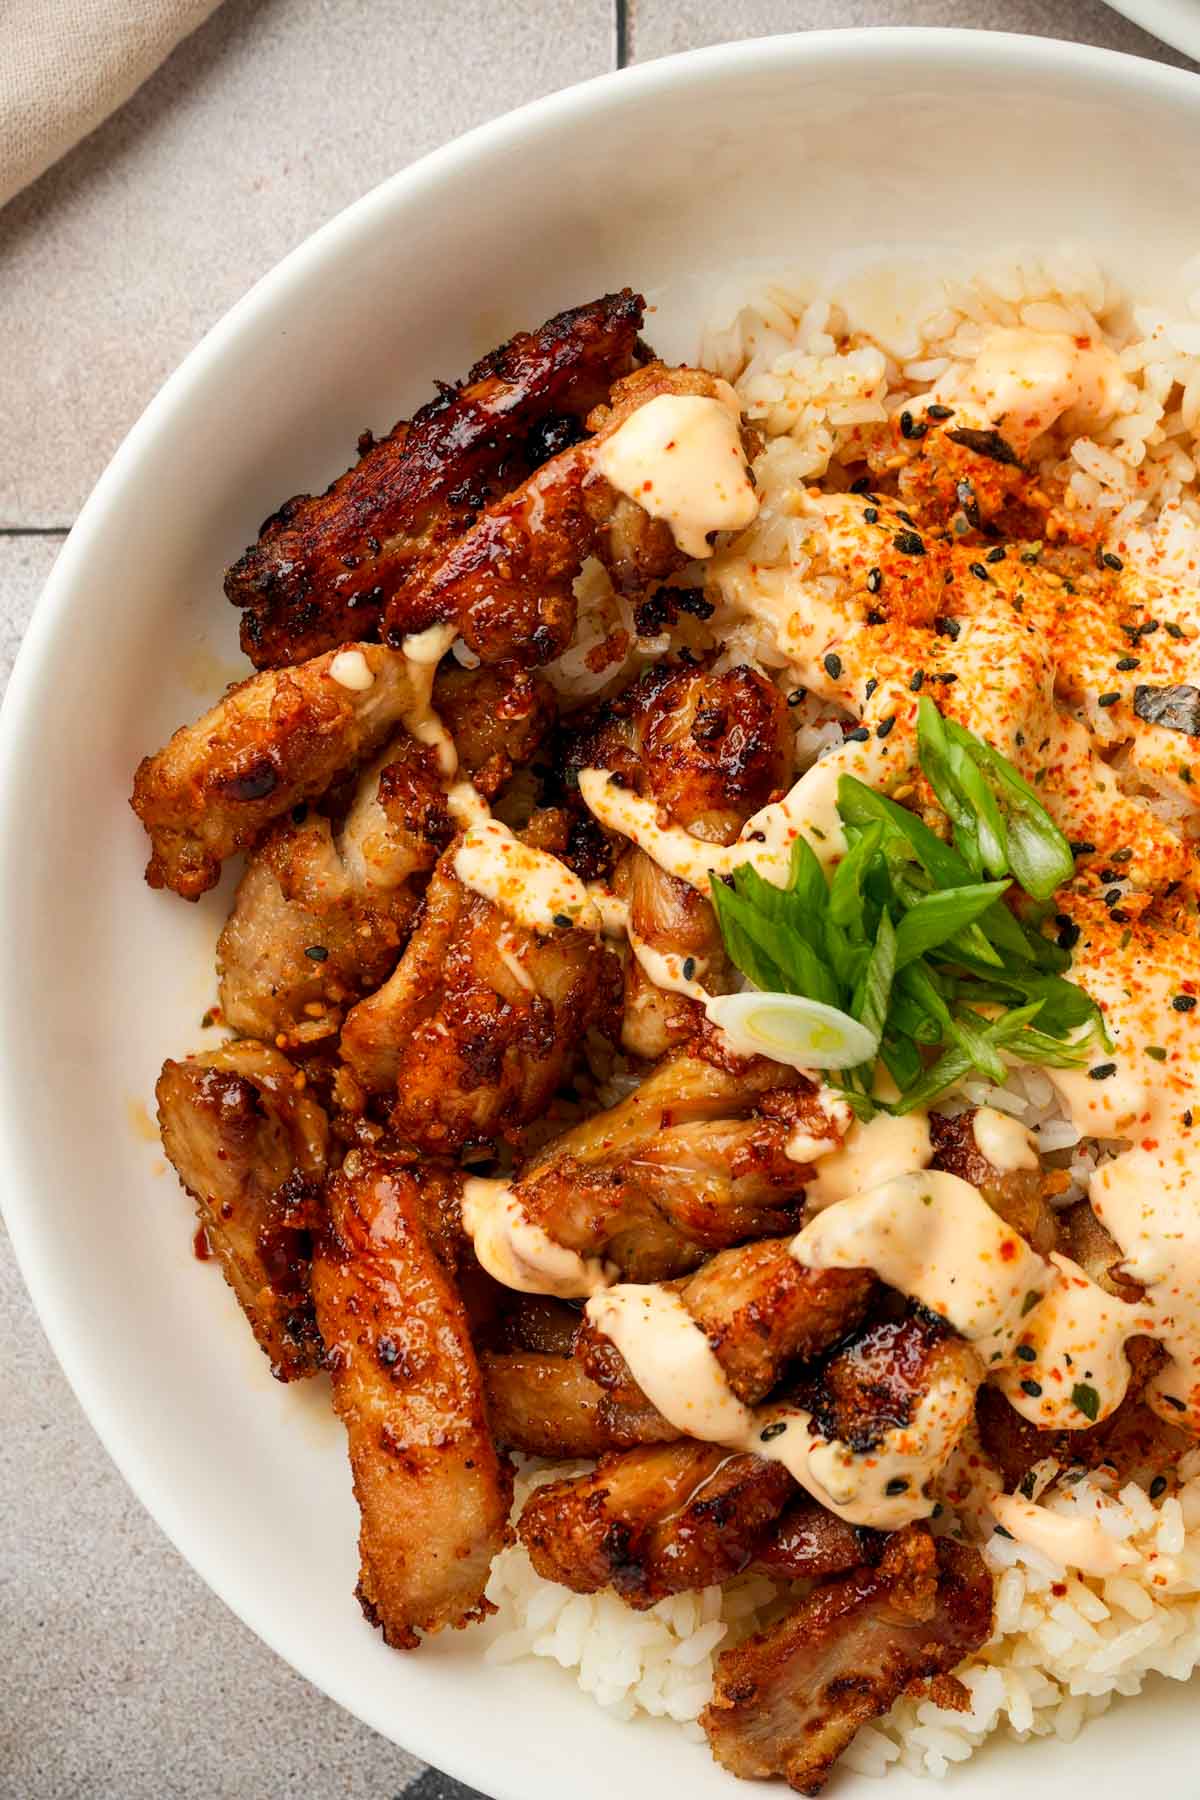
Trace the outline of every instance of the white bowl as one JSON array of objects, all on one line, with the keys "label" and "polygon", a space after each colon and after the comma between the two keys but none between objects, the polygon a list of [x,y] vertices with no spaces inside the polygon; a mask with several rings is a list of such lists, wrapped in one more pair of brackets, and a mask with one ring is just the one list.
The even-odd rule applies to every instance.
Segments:
[{"label": "white bowl", "polygon": [[[603,1800],[685,1789],[698,1800],[732,1800],[733,1782],[668,1725],[611,1721],[554,1665],[485,1668],[472,1634],[448,1634],[409,1656],[388,1652],[354,1604],[357,1525],[343,1443],[319,1385],[275,1385],[218,1276],[189,1255],[189,1207],[143,1129],[160,1060],[202,1044],[201,1015],[212,996],[212,947],[229,888],[193,908],[141,884],[146,845],[126,803],[133,765],[235,673],[236,615],[221,595],[220,574],[281,498],[341,471],[364,424],[383,427],[513,328],[628,281],[662,305],[647,332],[666,352],[692,353],[706,295],[755,270],[874,251],[984,252],[1024,240],[1093,242],[1149,292],[1199,246],[1200,83],[1185,73],[1076,46],[971,32],[827,33],[740,44],[652,64],[560,94],[475,132],[375,190],[296,251],[217,327],[170,381],[112,460],[61,555],[22,650],[4,706],[0,787],[0,1132],[7,1217],[26,1278],[52,1343],[96,1429],[137,1494],[199,1572],[257,1633],[312,1681],[381,1732],[500,1800]],[[1072,1746],[996,1747],[967,1777],[973,1796],[1051,1795],[1067,1774],[1178,1793],[1187,1755],[1185,1691],[1160,1683],[1139,1707],[1123,1704]],[[902,1775],[886,1790],[900,1800],[918,1787]],[[878,1792],[847,1777],[838,1792]]]}]

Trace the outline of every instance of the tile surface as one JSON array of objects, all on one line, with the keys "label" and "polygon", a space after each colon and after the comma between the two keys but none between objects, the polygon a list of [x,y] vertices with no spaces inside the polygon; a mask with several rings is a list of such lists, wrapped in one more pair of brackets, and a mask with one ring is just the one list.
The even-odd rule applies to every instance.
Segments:
[{"label": "tile surface", "polygon": [[[616,37],[610,0],[570,0],[556,12],[510,1],[464,0],[421,9],[406,0],[231,0],[180,49],[132,102],[0,215],[0,318],[5,404],[0,410],[0,528],[68,525],[115,445],[170,369],[233,300],[321,221],[396,167],[502,108],[610,66]],[[0,1230],[0,1340],[9,1348],[0,1393],[0,1754],[0,1800],[483,1800],[372,1734],[310,1688],[242,1627],[188,1569],[124,1486],[80,1413],[41,1333]],[[628,0],[628,60],[756,33],[857,24],[976,25],[1076,38],[1179,63],[1183,60],[1093,0]],[[62,538],[0,533],[0,684]]]},{"label": "tile surface", "polygon": [[879,25],[974,28],[1026,33],[1090,43],[1192,68],[1190,61],[1111,10],[1102,0],[896,0],[890,5],[884,0],[629,0],[629,60],[642,60],[721,41],[793,31]]},{"label": "tile surface", "polygon": [[569,0],[569,30],[547,29],[547,13],[529,1],[452,0],[424,7],[407,0],[228,0],[124,108],[0,214],[0,344],[4,345],[4,406],[0,415],[0,526],[70,524],[118,442],[183,355],[251,284],[328,217],[419,155],[497,113],[611,66],[613,42],[611,0]]}]

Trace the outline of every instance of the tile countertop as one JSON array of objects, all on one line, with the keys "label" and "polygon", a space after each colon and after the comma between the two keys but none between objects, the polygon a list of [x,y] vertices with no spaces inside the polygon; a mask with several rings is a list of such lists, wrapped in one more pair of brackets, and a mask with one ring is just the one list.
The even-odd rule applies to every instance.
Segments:
[{"label": "tile countertop", "polygon": [[[1097,0],[628,0],[570,0],[570,30],[547,30],[545,9],[516,0],[456,0],[433,8],[392,0],[229,0],[123,110],[0,214],[0,343],[4,344],[5,403],[0,416],[0,676],[6,679],[21,635],[65,533],[117,443],[181,356],[251,283],[327,217],[395,169],[495,112],[614,66],[727,38],[841,24],[969,25],[1067,37],[1187,64]],[[217,1795],[272,1800],[472,1800],[465,1789],[416,1763],[313,1691],[232,1617],[167,1544],[109,1464],[50,1355],[0,1232],[0,1331],[10,1354],[0,1400],[0,1515],[6,1524],[0,1551],[0,1800],[216,1800]]]}]

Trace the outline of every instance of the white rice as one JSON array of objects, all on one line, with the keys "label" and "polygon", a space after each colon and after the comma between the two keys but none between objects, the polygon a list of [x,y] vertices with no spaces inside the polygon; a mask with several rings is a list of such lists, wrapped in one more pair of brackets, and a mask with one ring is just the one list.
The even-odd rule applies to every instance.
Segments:
[{"label": "white rice", "polygon": [[[1047,436],[1033,447],[1043,469],[1069,484],[1070,502],[1136,565],[1153,557],[1160,577],[1200,568],[1200,256],[1182,274],[1187,307],[1179,316],[1128,302],[1090,256],[1062,252],[991,267],[971,282],[949,280],[902,344],[866,338],[836,294],[768,287],[704,340],[700,361],[735,383],[745,411],[768,440],[755,468],[762,510],[741,544],[758,564],[807,572],[804,537],[792,510],[798,491],[816,480],[846,486],[839,458],[861,459],[863,435],[921,397],[952,402],[989,326],[1018,326],[1103,338],[1118,354],[1127,381],[1112,415],[1083,438]],[[1155,1503],[1133,1482],[1117,1493],[1104,1471],[1049,1485],[1061,1471],[1039,1464],[1034,1494],[1056,1511],[1086,1510],[1139,1560],[1108,1579],[1083,1576],[994,1531],[980,1547],[996,1579],[995,1636],[958,1672],[970,1696],[969,1712],[947,1711],[928,1699],[904,1698],[884,1720],[860,1730],[842,1761],[860,1774],[883,1775],[893,1765],[939,1778],[994,1735],[1071,1739],[1119,1695],[1136,1695],[1151,1672],[1186,1680],[1200,1661],[1200,1454],[1184,1458],[1178,1486]],[[696,1738],[720,1652],[778,1614],[795,1593],[757,1576],[677,1596],[638,1614],[610,1593],[581,1597],[539,1578],[519,1544],[497,1558],[487,1592],[499,1610],[487,1656],[498,1663],[529,1656],[554,1659],[605,1709],[622,1718],[668,1715]],[[581,625],[574,645],[547,671],[565,700],[583,700],[620,684],[671,645],[720,650],[724,662],[748,661],[790,683],[769,628],[728,602],[707,627],[688,616],[671,635],[638,641],[631,609],[591,564],[578,584]],[[1088,1142],[1063,1118],[1050,1081],[1037,1069],[1022,1069],[1001,1089],[982,1079],[965,1083],[960,1104],[996,1106],[1024,1120],[1045,1156],[1070,1173],[1062,1202],[1079,1198],[1108,1146]],[[810,698],[792,711],[801,768],[842,740],[839,719]],[[524,1471],[518,1481],[518,1511],[530,1487],[589,1466]],[[602,1104],[623,1097],[635,1079],[619,1069],[599,1091]],[[936,1529],[968,1530],[971,1522],[943,1515]]]}]

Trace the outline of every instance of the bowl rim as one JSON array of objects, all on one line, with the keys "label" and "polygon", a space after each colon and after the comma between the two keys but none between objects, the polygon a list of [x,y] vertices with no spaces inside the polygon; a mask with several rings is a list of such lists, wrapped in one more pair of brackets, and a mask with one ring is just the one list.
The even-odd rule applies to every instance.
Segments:
[{"label": "bowl rim", "polygon": [[[939,60],[972,70],[1071,74],[1075,80],[1195,99],[1200,116],[1200,75],[1147,58],[1056,38],[969,28],[857,27],[767,36],[711,45],[607,72],[545,95],[475,127],[391,175],[322,224],[260,278],[204,335],[162,385],[115,451],[72,526],[32,613],[0,710],[0,843],[10,842],[22,808],[20,747],[38,727],[39,694],[52,678],[51,660],[83,581],[105,515],[178,405],[210,379],[228,343],[362,235],[384,225],[394,229],[408,200],[429,193],[449,174],[576,116],[581,124],[614,102],[634,103],[718,70],[733,74],[842,61],[902,67]],[[158,1461],[133,1442],[125,1426],[129,1408],[110,1404],[76,1334],[56,1270],[52,1235],[39,1230],[36,1144],[24,1131],[16,1076],[26,1038],[23,1024],[0,1002],[0,1206],[18,1265],[43,1331],[89,1424],[129,1488],[174,1548],[234,1615],[291,1668],[386,1740],[468,1785],[480,1779],[478,1756],[420,1716],[405,1718],[403,1740],[396,1735],[394,1718],[340,1675],[337,1663],[309,1640],[287,1641],[256,1594],[227,1580],[220,1549],[197,1530],[175,1484],[161,1476]],[[501,1765],[484,1776],[497,1800],[529,1800],[518,1771]],[[21,952],[10,937],[0,934],[0,994],[11,991],[4,975]],[[14,875],[12,858],[0,870],[0,916]]]}]

